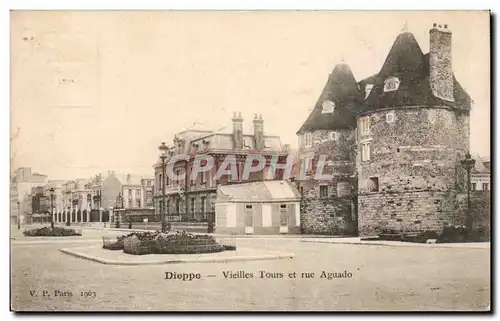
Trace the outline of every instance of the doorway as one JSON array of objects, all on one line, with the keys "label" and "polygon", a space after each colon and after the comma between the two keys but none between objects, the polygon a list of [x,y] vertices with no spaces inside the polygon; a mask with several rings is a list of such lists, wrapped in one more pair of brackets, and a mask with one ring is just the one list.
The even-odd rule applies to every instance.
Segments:
[{"label": "doorway", "polygon": [[244,221],[245,225],[245,234],[253,234],[254,232],[254,224],[253,209],[253,205],[245,205],[245,217]]}]

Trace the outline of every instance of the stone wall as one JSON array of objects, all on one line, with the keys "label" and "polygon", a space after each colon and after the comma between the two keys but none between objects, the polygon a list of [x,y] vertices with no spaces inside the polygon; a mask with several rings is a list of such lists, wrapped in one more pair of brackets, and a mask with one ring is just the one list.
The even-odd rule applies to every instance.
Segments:
[{"label": "stone wall", "polygon": [[[307,180],[296,182],[303,196],[301,204],[301,222],[302,234],[350,235],[355,235],[357,228],[356,202],[352,195],[356,187],[355,170],[355,147],[354,130],[343,129],[334,131],[319,130],[312,133],[313,143],[310,147],[301,146],[301,151],[312,157],[312,164]],[[324,175],[332,175],[333,179],[321,180],[314,175],[319,166],[318,160],[322,154],[327,156],[325,165],[320,172]],[[325,186],[327,193],[321,194],[321,186]]]},{"label": "stone wall", "polygon": [[[456,194],[465,188],[465,172],[459,161],[464,158],[468,146],[468,133],[462,129],[467,117],[460,117],[452,110],[444,108],[427,108],[417,107],[383,111],[369,115],[370,129],[367,135],[360,135],[359,143],[370,143],[370,160],[362,162],[358,156],[358,185],[359,231],[361,236],[372,236],[384,230],[403,231],[416,231],[427,230],[440,231],[445,224],[454,224],[458,219]],[[390,124],[385,120],[388,112],[394,113],[395,121]]]}]

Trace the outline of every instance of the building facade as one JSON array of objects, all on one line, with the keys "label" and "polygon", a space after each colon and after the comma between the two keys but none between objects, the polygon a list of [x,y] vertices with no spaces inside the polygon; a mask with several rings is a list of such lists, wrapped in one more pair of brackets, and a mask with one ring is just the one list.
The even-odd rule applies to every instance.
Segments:
[{"label": "building facade", "polygon": [[471,191],[486,191],[491,190],[491,178],[490,161],[484,159],[477,156],[474,169],[471,172]]},{"label": "building facade", "polygon": [[[180,175],[180,179],[172,179],[167,175],[163,176],[164,169],[160,158],[154,166],[156,185],[154,197],[156,212],[161,214],[164,208],[168,221],[188,221],[201,222],[214,221],[216,191],[218,186],[253,181],[261,181],[267,179],[282,179],[284,170],[276,170],[274,178],[269,175],[274,162],[281,164],[285,162],[287,154],[282,145],[279,137],[264,134],[264,121],[261,116],[254,115],[253,124],[253,133],[243,133],[243,119],[241,114],[234,114],[231,131],[224,130],[216,131],[189,130],[178,133],[175,137],[173,144],[168,149],[165,165],[177,158],[172,167],[173,174]],[[242,175],[245,162],[249,155],[257,155],[262,156],[267,160],[262,170],[250,174],[247,180],[243,180]],[[199,173],[193,180],[192,173],[193,164],[197,162],[197,155],[210,155],[214,160],[214,165],[210,171]],[[234,158],[234,164],[228,164],[227,170],[235,171],[236,175],[224,175],[216,179],[217,172],[227,158]],[[165,189],[165,203],[163,203],[163,185]],[[201,166],[206,166],[203,161],[199,160]]]},{"label": "building facade", "polygon": [[245,183],[234,185],[219,186],[217,190],[215,229],[215,233],[224,234],[301,234],[300,209],[300,195],[294,185],[286,181],[272,180],[274,181],[265,181]]},{"label": "building facade", "polygon": [[43,186],[47,184],[48,180],[47,176],[36,173],[32,173],[31,167],[23,167],[16,170],[11,177],[10,192],[10,210],[11,224],[16,224],[18,220],[22,223],[25,223],[27,215],[32,213],[32,199],[31,194],[32,188],[39,186]]}]

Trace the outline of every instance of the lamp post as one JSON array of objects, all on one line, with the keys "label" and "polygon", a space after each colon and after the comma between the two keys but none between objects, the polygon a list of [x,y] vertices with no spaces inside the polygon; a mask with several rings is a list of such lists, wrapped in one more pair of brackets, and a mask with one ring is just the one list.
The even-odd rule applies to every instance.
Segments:
[{"label": "lamp post", "polygon": [[475,163],[475,160],[471,158],[471,156],[469,152],[466,153],[465,159],[461,160],[461,164],[464,169],[466,170],[467,174],[467,214],[466,225],[467,229],[469,232],[472,230],[473,220],[471,209],[470,191],[471,187],[471,171],[474,167]]},{"label": "lamp post", "polygon": [[117,210],[115,219],[116,221],[116,228],[118,228],[120,227],[121,215],[121,211],[123,204],[123,198],[121,195],[121,191],[117,196],[115,209]]},{"label": "lamp post", "polygon": [[17,201],[17,227],[19,231],[20,229],[20,203],[21,202]]},{"label": "lamp post", "polygon": [[162,196],[161,217],[161,230],[164,234],[166,232],[165,211],[165,197],[166,199],[165,190],[165,183],[166,179],[165,178],[166,168],[165,161],[167,156],[166,155],[167,150],[168,152],[168,148],[165,144],[165,142],[162,142],[160,146],[158,148],[161,153],[160,156],[161,161],[162,165],[162,179],[160,183],[161,184],[162,192]]},{"label": "lamp post", "polygon": [[54,217],[53,219],[54,211],[53,205],[54,193],[54,188],[50,188],[50,192],[51,210],[51,229],[54,229]]}]

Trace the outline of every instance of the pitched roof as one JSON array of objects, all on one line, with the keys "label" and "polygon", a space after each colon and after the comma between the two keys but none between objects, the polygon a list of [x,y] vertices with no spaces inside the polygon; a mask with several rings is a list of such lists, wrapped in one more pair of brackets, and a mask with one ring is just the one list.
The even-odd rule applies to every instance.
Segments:
[{"label": "pitched roof", "polygon": [[271,180],[269,181],[261,181],[230,185],[220,186],[218,189],[217,197],[218,201],[262,202],[269,201],[296,201],[300,200],[300,194],[292,184],[286,181]]},{"label": "pitched roof", "polygon": [[[354,127],[356,123],[355,117],[356,113],[357,103],[360,97],[360,93],[358,85],[351,70],[347,64],[340,64],[335,66],[326,83],[325,86],[309,116],[297,133],[306,131],[338,129]],[[322,103],[328,100],[334,102],[335,106],[333,113],[322,113]]]},{"label": "pitched roof", "polygon": [[[459,109],[469,110],[471,102],[470,97],[454,77],[454,102],[446,101],[433,95],[430,85],[429,76],[430,72],[429,65],[429,54],[424,54],[421,49],[412,33],[405,32],[398,35],[379,73],[363,80],[359,83],[361,88],[365,88],[366,84],[372,84],[373,88],[366,99],[363,105],[363,112],[371,111],[383,108],[409,106],[431,106],[442,105],[452,107]],[[383,89],[385,80],[392,76],[398,77],[400,84],[398,90],[386,92]]]}]

